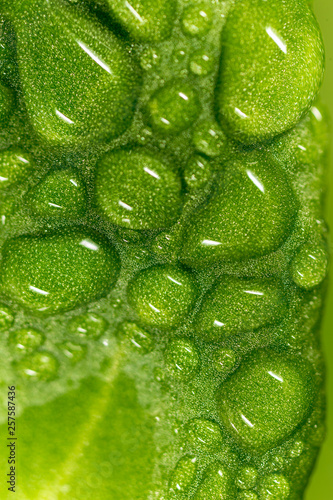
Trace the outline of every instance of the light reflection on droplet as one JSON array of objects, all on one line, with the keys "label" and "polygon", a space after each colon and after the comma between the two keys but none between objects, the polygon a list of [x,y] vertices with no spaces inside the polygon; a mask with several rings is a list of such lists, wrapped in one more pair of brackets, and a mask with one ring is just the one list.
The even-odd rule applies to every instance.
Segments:
[{"label": "light reflection on droplet", "polygon": [[155,312],[158,312],[159,314],[160,310],[156,308],[156,307],[149,303],[150,304],[148,304],[151,309]]},{"label": "light reflection on droplet", "polygon": [[144,171],[153,177],[159,180],[160,178],[160,176],[155,172],[147,167],[144,167]]},{"label": "light reflection on droplet", "polygon": [[99,250],[99,245],[98,245],[92,241],[87,239],[83,239],[79,244],[90,250],[97,251]]},{"label": "light reflection on droplet", "polygon": [[78,40],[77,41],[78,45],[82,48],[87,55],[98,64],[101,68],[105,70],[110,74],[112,74],[112,72],[109,66],[103,61],[86,45],[82,42]]},{"label": "light reflection on droplet", "polygon": [[238,108],[236,106],[234,110],[237,115],[242,118],[247,118],[249,117]]},{"label": "light reflection on droplet", "polygon": [[242,414],[241,413],[241,417],[244,422],[248,427],[253,428],[254,426],[254,424]]},{"label": "light reflection on droplet", "polygon": [[167,278],[171,281],[180,286],[182,286],[182,284],[183,283],[179,282],[170,276],[168,274]]},{"label": "light reflection on droplet", "polygon": [[74,122],[69,118],[62,113],[58,110],[56,108],[55,112],[58,117],[63,121],[68,124],[74,124]]},{"label": "light reflection on droplet", "polygon": [[211,240],[203,240],[201,244],[204,246],[217,246],[222,244],[223,243]]},{"label": "light reflection on droplet", "polygon": [[178,96],[179,95],[183,100],[188,101],[188,95],[187,97],[184,93],[180,92],[179,92]]},{"label": "light reflection on droplet", "polygon": [[125,5],[134,16],[140,23],[144,23],[144,20],[140,15],[128,1],[126,0]]},{"label": "light reflection on droplet", "polygon": [[51,207],[58,208],[62,208],[60,209],[64,208],[60,206],[51,202],[48,202],[48,205]]},{"label": "light reflection on droplet", "polygon": [[132,211],[133,209],[134,208],[130,206],[124,202],[120,200],[118,202],[119,206],[122,206],[120,207],[127,209],[125,210]]},{"label": "light reflection on droplet", "polygon": [[278,381],[283,383],[283,378],[272,371],[268,371],[268,374]]},{"label": "light reflection on droplet", "polygon": [[271,27],[267,27],[266,30],[266,32],[271,39],[273,40],[283,53],[287,54],[287,47],[286,45],[281,38]]},{"label": "light reflection on droplet", "polygon": [[32,291],[41,295],[47,296],[48,294],[49,296],[49,292],[42,290],[36,287],[30,285],[29,288]]},{"label": "light reflection on droplet", "polygon": [[264,193],[265,191],[264,187],[263,185],[255,175],[249,170],[246,171],[246,172],[249,178],[255,185],[260,191]]},{"label": "light reflection on droplet", "polygon": [[322,115],[318,109],[319,108],[313,107],[312,106],[311,111],[312,113],[318,121],[322,121]]}]

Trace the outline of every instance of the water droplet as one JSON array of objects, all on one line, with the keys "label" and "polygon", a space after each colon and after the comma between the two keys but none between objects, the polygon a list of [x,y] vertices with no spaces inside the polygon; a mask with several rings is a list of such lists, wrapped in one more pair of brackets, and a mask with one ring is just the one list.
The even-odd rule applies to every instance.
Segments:
[{"label": "water droplet", "polygon": [[[40,138],[54,145],[72,147],[94,143],[98,144],[121,135],[130,125],[134,114],[136,101],[141,87],[140,70],[130,52],[121,39],[85,14],[83,10],[56,0],[49,0],[38,7],[38,17],[36,13],[35,4],[30,4],[18,15],[12,15],[17,45],[17,59],[21,77],[20,82],[24,95],[24,102],[33,128]],[[37,39],[40,43],[31,43]]]},{"label": "water droplet", "polygon": [[190,57],[189,67],[192,73],[198,76],[206,76],[212,73],[216,67],[216,63],[213,51],[209,49],[200,49],[193,53]]},{"label": "water droplet", "polygon": [[52,171],[41,180],[37,185],[28,192],[25,198],[27,203],[34,215],[45,217],[68,218],[70,219],[79,217],[83,215],[86,209],[86,197],[87,195],[85,186],[78,172],[73,169],[67,169],[69,170]]},{"label": "water droplet", "polygon": [[265,477],[261,483],[259,491],[260,491],[260,500],[288,500],[289,496],[290,489],[288,480],[282,475],[275,474],[271,475]]},{"label": "water droplet", "polygon": [[233,477],[231,470],[227,468],[223,463],[215,462],[204,471],[204,478],[195,495],[194,496],[194,500],[219,500],[221,499],[236,500],[235,489]]},{"label": "water droplet", "polygon": [[146,47],[143,51],[140,56],[140,64],[143,70],[149,71],[158,65],[160,61],[161,55],[159,50],[155,48],[151,47]]},{"label": "water droplet", "polygon": [[[220,74],[216,94],[216,100],[219,121],[232,137],[243,143],[248,144],[258,143],[271,138],[294,127],[307,110],[309,110],[318,92],[323,77],[324,53],[319,27],[307,2],[295,0],[285,3],[278,0],[271,0],[262,4],[261,0],[236,2],[223,29],[221,55],[223,62],[220,67]],[[298,36],[294,37],[297,30]]]},{"label": "water droplet", "polygon": [[299,457],[302,453],[304,449],[304,443],[301,441],[295,441],[292,446],[289,452],[289,456],[293,458],[295,458]]},{"label": "water droplet", "polygon": [[300,247],[299,251],[294,258],[291,265],[291,272],[293,280],[298,286],[304,289],[309,290],[320,284],[323,281],[327,274],[328,268],[328,255],[325,246],[311,243],[307,243]]},{"label": "water droplet", "polygon": [[256,484],[258,475],[257,470],[251,467],[243,467],[245,468],[241,469],[238,475],[237,480],[237,484],[240,489],[244,489],[246,490],[254,488]]},{"label": "water droplet", "polygon": [[210,157],[214,158],[226,152],[227,145],[227,141],[225,135],[219,126],[215,121],[209,120],[205,120],[197,123],[194,129],[193,136],[192,140],[194,145],[197,150],[206,155]]},{"label": "water droplet", "polygon": [[85,356],[87,352],[87,348],[85,345],[73,343],[68,341],[61,344],[58,344],[58,348],[63,352],[64,356],[73,364],[75,364],[82,360]]},{"label": "water droplet", "polygon": [[195,303],[198,291],[198,286],[194,278],[190,272],[171,265],[161,265],[151,267],[140,272],[130,281],[127,291],[128,300],[142,322],[151,326],[168,328],[180,325],[187,317]]},{"label": "water droplet", "polygon": [[292,432],[309,414],[315,394],[314,377],[311,365],[304,359],[263,349],[255,352],[249,356],[231,376],[221,386],[219,399],[220,415],[225,426],[241,446],[253,453],[261,454],[284,441]]},{"label": "water droplet", "polygon": [[181,497],[189,488],[193,482],[196,476],[197,470],[197,459],[192,456],[183,456],[178,462],[174,470],[171,475],[169,483],[169,488],[176,498]]},{"label": "water droplet", "polygon": [[212,175],[212,170],[210,162],[204,157],[198,154],[194,154],[196,155],[191,156],[186,165],[184,172],[184,178],[187,188],[189,192],[194,192],[197,190],[202,188],[207,185]]},{"label": "water droplet", "polygon": [[8,340],[17,352],[24,354],[28,352],[31,352],[36,349],[43,344],[45,338],[43,333],[33,328],[22,328],[11,333]]},{"label": "water droplet", "polygon": [[146,331],[141,328],[135,323],[126,322],[121,325],[120,329],[127,338],[130,345],[138,351],[144,353],[150,352],[154,346],[153,339],[150,333]]},{"label": "water droplet", "polygon": [[188,447],[192,450],[196,450],[215,451],[221,448],[222,444],[222,437],[221,430],[218,424],[212,421],[201,418],[196,418],[186,423],[183,431],[184,435],[184,446]]},{"label": "water droplet", "polygon": [[201,106],[198,96],[192,85],[182,80],[175,80],[168,83],[163,87],[156,91],[149,101],[147,111],[147,117],[154,130],[162,134],[177,134],[189,128],[196,120],[200,116]]},{"label": "water droplet", "polygon": [[189,36],[203,36],[211,29],[213,20],[213,13],[209,5],[202,2],[195,5],[192,5],[186,8],[183,13],[181,19],[181,26],[184,33]]},{"label": "water droplet", "polygon": [[200,266],[220,260],[243,260],[268,254],[279,248],[293,230],[298,208],[298,204],[286,174],[277,164],[264,153],[253,152],[242,154],[232,155],[224,163],[224,172],[223,181],[204,205],[199,205],[186,220],[183,237],[183,254],[180,259],[191,267],[195,265]]},{"label": "water droplet", "polygon": [[77,335],[83,338],[99,338],[106,330],[108,326],[108,323],[105,318],[95,313],[88,312],[74,317],[70,320],[67,326],[67,330],[70,334]]},{"label": "water droplet", "polygon": [[171,169],[169,165],[156,156],[142,150],[133,150],[129,151],[119,150],[107,154],[99,161],[97,166],[95,196],[97,204],[100,210],[107,219],[121,227],[134,230],[163,229],[170,226],[176,221],[180,214],[182,204],[181,191],[181,180],[179,175]]},{"label": "water droplet", "polygon": [[187,49],[184,47],[180,47],[182,48],[177,47],[173,52],[172,54],[172,58],[175,63],[184,66],[187,58]]},{"label": "water droplet", "polygon": [[220,372],[225,374],[231,371],[235,367],[237,360],[235,352],[230,349],[221,348],[215,351],[213,357],[213,365],[216,370]]},{"label": "water droplet", "polygon": [[31,380],[49,381],[54,379],[57,375],[58,369],[59,364],[56,358],[50,353],[43,351],[27,356],[23,358],[19,361],[14,364],[18,372],[25,378]]},{"label": "water droplet", "polygon": [[24,181],[29,175],[34,166],[34,162],[30,154],[19,148],[12,148],[0,152],[0,190],[6,189],[8,187]]},{"label": "water droplet", "polygon": [[23,235],[6,241],[2,249],[2,282],[3,290],[14,300],[26,308],[37,313],[48,315],[63,311],[70,310],[85,303],[90,302],[108,293],[117,279],[120,269],[120,261],[116,251],[108,240],[99,233],[80,227],[71,227],[54,233],[39,235]]},{"label": "water droplet", "polygon": [[282,283],[274,279],[242,279],[226,276],[222,276],[218,282],[204,296],[201,308],[194,322],[194,329],[197,335],[210,340],[225,338],[234,334],[252,331],[269,324],[281,322],[287,313],[286,293]]},{"label": "water droplet", "polygon": [[170,342],[165,353],[165,361],[168,372],[174,378],[182,380],[186,380],[191,378],[198,372],[200,360],[198,352],[193,342],[183,339],[175,340]]}]

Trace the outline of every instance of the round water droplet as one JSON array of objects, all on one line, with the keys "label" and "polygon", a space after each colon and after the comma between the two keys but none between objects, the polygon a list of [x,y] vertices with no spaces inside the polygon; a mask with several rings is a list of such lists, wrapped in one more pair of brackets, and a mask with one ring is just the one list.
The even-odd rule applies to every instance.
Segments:
[{"label": "round water droplet", "polygon": [[283,319],[287,313],[287,305],[283,283],[273,279],[242,279],[225,276],[206,293],[201,308],[195,319],[194,328],[197,334],[209,340],[214,340],[227,337],[235,334],[248,332],[272,323],[277,323]]},{"label": "round water droplet", "polygon": [[7,306],[3,304],[0,304],[0,330],[8,329],[9,328],[13,325],[14,321],[14,314],[12,310]]},{"label": "round water droplet", "polygon": [[204,478],[196,493],[193,498],[196,500],[236,500],[236,494],[233,475],[230,469],[229,469],[223,464],[219,462],[214,462],[204,471]]},{"label": "round water droplet", "polygon": [[216,122],[211,120],[205,120],[197,123],[194,129],[193,136],[192,140],[194,145],[197,150],[206,155],[213,158],[225,153],[227,146],[227,141],[224,133]]},{"label": "round water droplet", "polygon": [[55,378],[57,374],[59,364],[56,358],[50,353],[44,351],[42,352],[38,352],[27,357],[25,357],[15,364],[17,370],[23,377],[28,379],[33,380],[49,381]]},{"label": "round water droplet", "polygon": [[257,478],[258,474],[256,469],[251,467],[243,467],[245,468],[241,469],[237,477],[237,484],[240,489],[249,490],[247,489],[252,489],[256,486]]},{"label": "round water droplet", "polygon": [[25,354],[25,353],[33,351],[43,344],[45,340],[43,333],[33,328],[22,328],[11,333],[8,340],[9,344],[12,345],[17,352]]},{"label": "round water droplet", "polygon": [[318,285],[323,281],[327,274],[328,268],[328,255],[326,250],[323,245],[318,245],[311,243],[307,243],[301,247],[293,260],[291,266],[291,272],[293,280],[299,287],[308,290]]},{"label": "round water droplet", "polygon": [[156,254],[168,259],[169,262],[177,260],[177,256],[180,245],[179,236],[179,231],[176,225],[175,230],[171,230],[170,232],[161,232],[155,239],[152,244],[151,250]]},{"label": "round water droplet", "polygon": [[201,266],[220,260],[243,260],[268,254],[279,248],[293,230],[298,207],[297,201],[284,171],[266,154],[257,152],[233,155],[228,160],[224,162],[225,172],[221,183],[204,205],[199,206],[186,220],[183,238],[183,250],[182,261],[191,266]]},{"label": "round water droplet", "polygon": [[120,268],[120,261],[117,253],[109,241],[100,234],[83,228],[73,227],[49,234],[37,235],[24,235],[6,241],[2,250],[2,272],[1,281],[4,292],[17,302],[29,310],[46,315],[75,308],[79,305],[92,301],[107,294],[117,279]]},{"label": "round water droplet", "polygon": [[146,353],[151,351],[153,347],[153,339],[150,333],[141,328],[134,323],[126,322],[121,325],[120,329],[127,338],[131,346],[142,353]]},{"label": "round water droplet", "polygon": [[200,360],[198,352],[194,344],[190,341],[183,339],[170,341],[165,353],[165,361],[167,369],[171,376],[176,379],[185,380],[192,378],[195,375],[199,368]]},{"label": "round water droplet", "polygon": [[198,286],[194,278],[191,273],[178,267],[167,265],[160,265],[151,267],[142,271],[135,276],[128,286],[127,293],[128,299],[130,304],[143,322],[149,325],[159,327],[174,327],[180,325],[187,317],[194,305],[198,292]]},{"label": "round water droplet", "polygon": [[203,36],[211,29],[213,20],[213,13],[209,5],[202,2],[195,5],[192,5],[186,8],[183,13],[181,19],[181,26],[183,31],[186,35],[193,36]]},{"label": "round water droplet", "polygon": [[[20,72],[20,82],[24,97],[24,101],[32,126],[39,137],[51,144],[64,147],[78,147],[92,143],[99,144],[119,136],[130,126],[134,113],[137,99],[141,85],[140,69],[125,43],[111,31],[104,27],[81,9],[56,0],[49,0],[38,6],[38,17],[36,13],[36,5],[30,2],[19,15],[13,15],[11,19],[13,23],[16,37],[17,59]],[[134,16],[126,9],[134,20]],[[38,43],[31,42],[38,39]]]},{"label": "round water droplet", "polygon": [[199,76],[206,76],[212,73],[216,67],[216,63],[214,55],[211,49],[200,49],[191,54],[190,58],[189,67],[192,73]]},{"label": "round water droplet", "polygon": [[152,47],[148,47],[143,50],[143,51],[140,56],[140,66],[141,66],[143,70],[147,71],[151,70],[159,64],[161,58],[161,54],[159,49]]},{"label": "round water droplet", "polygon": [[148,143],[152,138],[153,134],[152,130],[149,126],[145,126],[138,132],[137,137],[137,141],[139,144],[144,145]]},{"label": "round water droplet", "polygon": [[304,443],[301,441],[295,441],[292,446],[289,452],[289,456],[293,458],[297,458],[298,457],[303,453],[304,447]]},{"label": "round water droplet", "polygon": [[222,34],[222,41],[220,73],[216,94],[218,118],[227,133],[243,143],[254,144],[271,138],[293,127],[310,107],[318,92],[323,77],[324,59],[324,50],[319,27],[312,12],[305,1],[291,0],[287,4],[278,0],[271,0],[263,5],[262,0],[243,0],[235,3]]},{"label": "round water droplet", "polygon": [[183,456],[178,462],[174,470],[171,475],[169,483],[169,488],[176,498],[181,497],[189,488],[194,481],[197,471],[197,459],[192,456]]},{"label": "round water droplet", "polygon": [[97,204],[102,213],[113,223],[129,229],[162,229],[171,225],[176,221],[180,214],[182,202],[181,195],[181,181],[179,176],[170,166],[151,154],[142,150],[133,150],[131,151],[119,151],[108,153],[99,161],[97,168],[95,194]]},{"label": "round water droplet", "polygon": [[200,418],[199,418],[188,421],[184,427],[184,446],[188,446],[191,450],[216,451],[221,448],[223,441],[221,431],[219,425],[214,422]]},{"label": "round water droplet", "polygon": [[71,342],[65,342],[63,343],[58,345],[58,347],[69,360],[72,364],[75,364],[82,360],[85,356],[87,352],[87,348],[85,345],[73,343]]},{"label": "round water droplet", "polygon": [[70,334],[77,335],[83,338],[99,338],[106,330],[108,326],[107,320],[101,316],[95,313],[87,312],[88,313],[81,314],[72,318],[67,326],[67,330]]},{"label": "round water droplet", "polygon": [[213,359],[213,365],[216,370],[222,373],[227,373],[233,369],[236,365],[237,359],[235,352],[230,349],[226,349],[222,348],[214,352]]},{"label": "round water droplet", "polygon": [[191,156],[186,165],[184,172],[184,178],[187,188],[189,192],[194,192],[198,189],[200,189],[207,185],[212,175],[212,170],[210,162],[205,158],[198,154],[194,154],[196,155]]},{"label": "round water droplet", "polygon": [[270,350],[263,349],[253,353],[241,364],[237,371],[222,384],[219,394],[220,415],[225,426],[234,437],[238,444],[254,453],[261,454],[284,441],[292,432],[309,414],[315,394],[314,376],[312,367],[305,359],[284,354],[282,355]]},{"label": "round water droplet", "polygon": [[284,476],[275,474],[276,475],[271,475],[264,478],[260,486],[259,492],[260,500],[288,500],[289,496],[290,489],[288,480]]},{"label": "round water droplet", "polygon": [[19,148],[12,148],[0,152],[0,190],[4,189],[8,187],[16,184],[25,180],[29,175],[34,166],[33,160],[30,154]]},{"label": "round water droplet", "polygon": [[9,119],[14,107],[14,94],[12,90],[8,87],[0,83],[0,124],[2,127],[8,124]]},{"label": "round water droplet", "polygon": [[180,47],[182,48],[177,47],[173,52],[172,54],[172,58],[175,63],[179,65],[185,65],[185,62],[187,58],[187,49],[184,47]]},{"label": "round water droplet", "polygon": [[200,116],[201,106],[198,96],[192,85],[182,80],[175,80],[168,83],[153,95],[148,104],[147,111],[149,123],[158,132],[165,134],[175,134],[183,131],[189,128],[196,120]]},{"label": "round water droplet", "polygon": [[286,468],[286,461],[284,457],[281,453],[282,452],[278,453],[270,457],[269,461],[268,462],[268,469],[272,472],[279,472]]},{"label": "round water droplet", "polygon": [[51,172],[31,190],[27,193],[26,200],[30,208],[34,215],[45,217],[70,218],[76,218],[82,216],[86,210],[86,199],[87,195],[85,186],[78,172],[72,169]]}]

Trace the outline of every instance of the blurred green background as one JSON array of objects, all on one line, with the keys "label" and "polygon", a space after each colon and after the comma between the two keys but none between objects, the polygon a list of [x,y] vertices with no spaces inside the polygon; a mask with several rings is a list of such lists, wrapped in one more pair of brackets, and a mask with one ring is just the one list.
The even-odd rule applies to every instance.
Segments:
[{"label": "blurred green background", "polygon": [[[317,464],[316,469],[305,497],[306,500],[333,500],[333,280],[331,275],[329,291],[324,319],[322,340],[327,364],[328,416],[327,414],[328,432],[327,437]],[[322,30],[326,49],[326,73],[322,93],[322,99],[330,108],[331,117],[333,118],[333,0],[315,0],[315,11]],[[331,231],[331,252],[333,248],[333,154],[333,150],[331,146],[331,162],[329,174],[330,190],[327,202],[327,217]],[[333,144],[333,126],[331,129],[331,144]]]}]

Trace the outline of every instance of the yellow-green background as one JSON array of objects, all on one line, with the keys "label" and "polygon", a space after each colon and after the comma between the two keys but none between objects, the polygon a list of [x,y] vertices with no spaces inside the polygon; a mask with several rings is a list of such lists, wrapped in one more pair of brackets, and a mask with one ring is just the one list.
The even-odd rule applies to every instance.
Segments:
[{"label": "yellow-green background", "polygon": [[[328,432],[327,437],[317,464],[316,469],[305,497],[308,500],[333,500],[333,280],[331,278],[325,316],[324,317],[322,341],[326,358],[327,370],[328,416],[327,414]],[[324,102],[329,106],[332,118],[333,116],[333,0],[316,0],[315,9],[316,14],[322,29],[326,50],[326,74],[322,94]],[[331,162],[329,179],[330,181],[330,189],[327,206],[327,215],[331,230],[333,230],[333,154],[331,154]],[[331,129],[331,144],[333,144],[333,126]],[[331,252],[333,249],[333,234],[331,234]],[[331,264],[331,272],[333,267]]]}]

